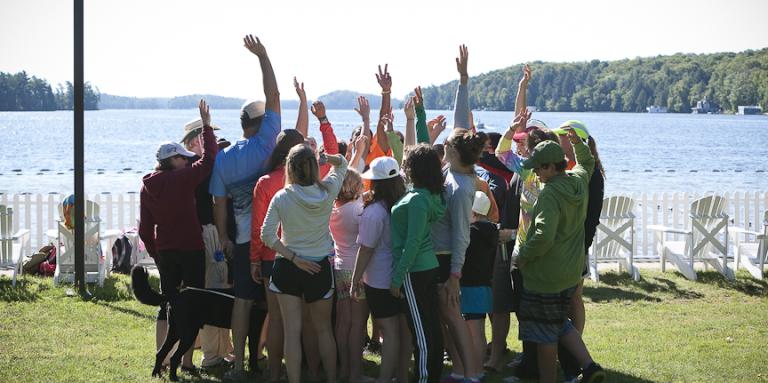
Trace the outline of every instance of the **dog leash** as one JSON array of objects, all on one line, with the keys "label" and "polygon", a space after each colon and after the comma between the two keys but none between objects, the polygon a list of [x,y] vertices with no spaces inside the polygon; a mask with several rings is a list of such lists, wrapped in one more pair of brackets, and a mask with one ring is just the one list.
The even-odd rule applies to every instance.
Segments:
[{"label": "dog leash", "polygon": [[217,291],[192,287],[186,287],[181,290],[181,292],[182,292],[186,290],[191,290],[204,292],[208,293],[215,294],[226,297],[232,299],[236,298],[232,295],[227,294]]}]

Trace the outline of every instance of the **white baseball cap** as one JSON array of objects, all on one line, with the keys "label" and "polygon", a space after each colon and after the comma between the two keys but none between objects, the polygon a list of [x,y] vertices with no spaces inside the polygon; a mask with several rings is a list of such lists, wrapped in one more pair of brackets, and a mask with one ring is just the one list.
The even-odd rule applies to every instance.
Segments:
[{"label": "white baseball cap", "polygon": [[241,112],[246,114],[248,119],[252,119],[265,115],[265,103],[262,101],[246,101],[242,107]]},{"label": "white baseball cap", "polygon": [[484,192],[480,191],[476,191],[475,194],[472,209],[473,212],[480,215],[487,215],[490,209],[491,205],[491,201]]},{"label": "white baseball cap", "polygon": [[166,159],[172,157],[176,155],[181,155],[187,157],[194,157],[196,154],[187,150],[180,144],[176,142],[165,142],[160,145],[157,151],[156,157],[158,161]]},{"label": "white baseball cap", "polygon": [[381,180],[393,178],[399,175],[400,169],[396,160],[391,157],[384,156],[374,159],[370,164],[368,170],[361,175],[362,179],[375,180]]}]

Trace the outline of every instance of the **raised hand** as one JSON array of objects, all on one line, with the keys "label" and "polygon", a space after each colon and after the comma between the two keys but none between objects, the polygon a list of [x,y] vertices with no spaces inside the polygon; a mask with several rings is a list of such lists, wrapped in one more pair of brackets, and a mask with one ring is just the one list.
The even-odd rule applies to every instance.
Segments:
[{"label": "raised hand", "polygon": [[457,70],[462,78],[468,78],[468,50],[466,46],[462,44],[459,48],[459,55],[456,59]]},{"label": "raised hand", "polygon": [[529,65],[527,64],[526,63],[523,69],[523,76],[520,81],[519,84],[520,87],[524,87],[527,86],[531,78],[531,70]]},{"label": "raised hand", "polygon": [[388,71],[388,64],[385,64],[384,71],[379,64],[378,69],[378,73],[376,76],[377,81],[381,87],[383,92],[391,92],[392,81],[391,77]]},{"label": "raised hand", "polygon": [[359,96],[357,99],[358,103],[358,107],[354,109],[361,117],[364,121],[369,121],[370,117],[370,106],[368,100],[363,96]]},{"label": "raised hand", "polygon": [[390,132],[394,130],[393,127],[392,117],[391,114],[386,114],[381,116],[378,124],[382,127],[385,132]]},{"label": "raised hand", "polygon": [[247,49],[256,56],[260,58],[267,58],[267,53],[265,47],[261,44],[260,40],[252,35],[247,35],[244,39],[244,44]]},{"label": "raised hand", "polygon": [[294,76],[293,80],[295,89],[298,96],[300,100],[306,100],[306,94],[304,88],[304,84],[303,82],[299,83],[296,77]]},{"label": "raised hand", "polygon": [[447,121],[443,115],[440,115],[435,118],[431,120],[427,124],[428,132],[430,139],[430,144],[434,144],[434,143],[442,132],[446,129]]},{"label": "raised hand", "polygon": [[510,128],[512,130],[518,132],[524,130],[527,125],[528,119],[529,121],[533,113],[525,109],[521,113],[516,116]]},{"label": "raised hand", "polygon": [[416,100],[417,96],[413,96],[413,97],[407,99],[405,104],[404,106],[404,110],[406,117],[407,120],[414,120],[416,117],[415,105],[417,101]]},{"label": "raised hand", "polygon": [[417,107],[423,107],[423,96],[422,91],[420,86],[417,87],[413,89],[415,94],[414,99],[414,106]]},{"label": "raised hand", "polygon": [[201,99],[199,103],[199,110],[203,126],[210,126],[211,120],[210,111],[209,107],[206,102],[202,99]]},{"label": "raised hand", "polygon": [[353,145],[356,151],[362,153],[366,149],[368,145],[370,140],[368,136],[363,134],[359,134],[355,139],[353,143]]},{"label": "raised hand", "polygon": [[575,145],[581,142],[581,138],[577,135],[576,131],[572,128],[566,128],[567,130],[568,137],[572,145]]},{"label": "raised hand", "polygon": [[336,167],[341,165],[343,156],[340,154],[326,154],[327,161],[333,166]]},{"label": "raised hand", "polygon": [[321,120],[326,117],[326,112],[324,104],[320,101],[314,101],[311,107],[311,111],[317,118]]}]

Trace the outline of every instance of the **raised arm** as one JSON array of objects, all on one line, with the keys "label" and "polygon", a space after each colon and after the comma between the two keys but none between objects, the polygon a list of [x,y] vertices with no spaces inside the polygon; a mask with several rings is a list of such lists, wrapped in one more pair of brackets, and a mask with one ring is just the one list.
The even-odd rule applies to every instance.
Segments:
[{"label": "raised arm", "polygon": [[461,45],[459,48],[459,57],[456,58],[457,69],[460,75],[460,79],[456,95],[454,111],[454,129],[459,128],[469,129],[471,124],[469,115],[470,111],[468,89],[468,71],[467,67],[468,59],[468,51],[466,45]]},{"label": "raised arm", "polygon": [[[363,161],[363,157],[367,150],[369,144],[369,139],[368,135],[361,134],[354,138],[353,145],[355,150],[353,155],[349,163],[349,167],[356,169],[359,169],[359,162]],[[351,151],[351,148],[347,149]]]},{"label": "raised arm", "polygon": [[420,86],[414,89],[415,96],[413,97],[416,117],[416,135],[417,139],[416,142],[421,143],[431,143],[426,119],[426,113],[424,108],[423,97],[422,91]]},{"label": "raised arm", "polygon": [[320,123],[320,129],[323,141],[323,146],[326,154],[332,155],[339,153],[338,142],[333,130],[332,126],[326,115],[326,110],[323,103],[320,101],[315,101],[310,109]]},{"label": "raised arm", "polygon": [[433,146],[437,139],[440,135],[446,128],[447,124],[446,118],[442,115],[438,115],[437,117],[431,120],[427,124],[427,129],[429,141],[427,143]]},{"label": "raised arm", "polygon": [[199,103],[199,110],[203,127],[202,137],[203,139],[202,153],[200,158],[189,167],[183,168],[174,172],[176,176],[175,181],[190,188],[194,187],[204,181],[210,176],[213,169],[218,149],[215,136],[212,129],[210,111],[209,107],[205,101],[201,99]]},{"label": "raised arm", "polygon": [[363,96],[358,96],[357,101],[359,106],[355,110],[361,117],[363,123],[363,127],[364,131],[361,133],[373,137],[370,128],[370,106],[368,100]]},{"label": "raised arm", "polygon": [[299,83],[295,76],[293,79],[295,89],[299,98],[298,116],[296,123],[296,130],[299,131],[306,139],[308,136],[308,114],[307,110],[308,108],[306,95],[303,82]]},{"label": "raised arm", "polygon": [[279,115],[281,111],[280,106],[280,97],[276,79],[271,63],[265,48],[257,37],[248,34],[244,39],[245,46],[248,50],[259,58],[261,68],[263,77],[263,85],[266,101],[266,109],[267,109]]},{"label": "raised arm", "polygon": [[381,92],[382,98],[379,117],[380,122],[377,126],[376,139],[380,148],[384,153],[388,153],[390,149],[386,134],[384,127],[381,123],[381,118],[391,113],[391,92],[392,80],[388,70],[388,64],[385,64],[384,70],[382,71],[381,66],[377,67],[379,71],[376,75],[377,81],[381,87]]},{"label": "raised arm", "polygon": [[415,108],[416,100],[416,96],[407,99],[404,108],[404,113],[406,117],[405,140],[404,144],[406,148],[416,145],[416,112]]},{"label": "raised arm", "polygon": [[527,91],[527,87],[529,82],[531,78],[531,70],[528,64],[525,64],[524,69],[524,73],[519,83],[518,92],[515,103],[515,115],[520,115],[522,111],[526,108],[527,101],[526,99]]}]

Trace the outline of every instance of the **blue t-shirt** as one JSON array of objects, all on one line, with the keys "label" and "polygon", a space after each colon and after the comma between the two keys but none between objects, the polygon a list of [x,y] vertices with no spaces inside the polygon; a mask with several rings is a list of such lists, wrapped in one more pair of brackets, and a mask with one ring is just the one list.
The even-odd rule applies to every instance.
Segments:
[{"label": "blue t-shirt", "polygon": [[209,186],[209,192],[215,197],[232,197],[237,232],[235,243],[242,244],[250,242],[251,236],[251,216],[253,189],[258,179],[266,173],[269,158],[276,145],[276,138],[281,128],[281,118],[279,114],[272,111],[266,110],[259,132],[252,137],[240,139],[222,151],[217,155]]}]

